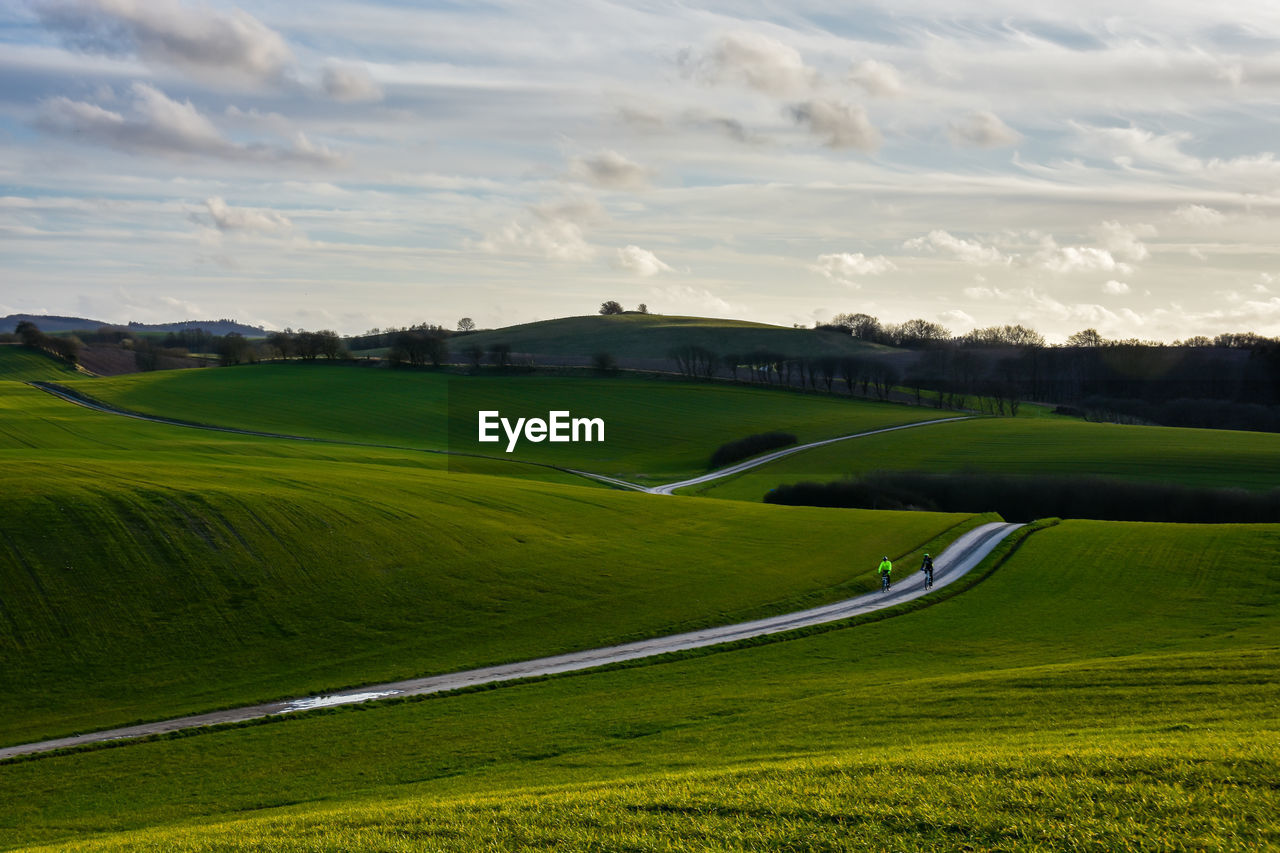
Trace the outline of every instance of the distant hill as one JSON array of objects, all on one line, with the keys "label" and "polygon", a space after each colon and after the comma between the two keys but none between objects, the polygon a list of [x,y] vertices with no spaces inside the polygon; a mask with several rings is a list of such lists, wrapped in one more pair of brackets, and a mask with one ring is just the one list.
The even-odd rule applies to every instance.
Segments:
[{"label": "distant hill", "polygon": [[513,352],[549,356],[591,356],[605,351],[620,359],[666,359],[673,348],[690,345],[700,346],[717,354],[744,354],[759,350],[767,350],[793,356],[846,355],[891,352],[890,348],[869,344],[845,335],[735,320],[630,313],[618,315],[593,315],[555,319],[454,336],[448,341],[456,358],[473,344],[488,349],[496,344],[508,344]]},{"label": "distant hill", "polygon": [[150,324],[134,322],[123,324],[89,318],[46,315],[12,314],[0,319],[0,332],[11,332],[19,322],[28,321],[35,323],[43,332],[50,333],[97,329],[103,327],[123,328],[138,332],[171,332],[192,329],[202,329],[212,335],[224,335],[234,332],[247,337],[264,337],[267,333],[266,328],[239,323],[231,319],[208,320],[187,320],[178,322]]}]

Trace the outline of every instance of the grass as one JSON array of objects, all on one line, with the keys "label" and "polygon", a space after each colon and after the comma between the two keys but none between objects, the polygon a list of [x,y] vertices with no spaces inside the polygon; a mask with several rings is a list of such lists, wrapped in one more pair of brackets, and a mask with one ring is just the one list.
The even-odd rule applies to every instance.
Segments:
[{"label": "grass", "polygon": [[910,555],[969,516],[867,513],[714,505],[690,513],[688,500],[448,472],[441,456],[216,434],[95,413],[23,386],[0,387],[0,735],[6,744],[218,707],[567,651],[783,611],[871,588],[875,554]]},{"label": "grass", "polygon": [[743,354],[758,350],[779,352],[793,357],[827,355],[864,355],[871,352],[888,351],[887,347],[866,343],[848,336],[728,319],[656,315],[625,314],[607,316],[595,315],[554,319],[475,333],[449,339],[454,358],[462,361],[467,347],[479,346],[487,351],[496,344],[507,344],[517,353],[589,357],[601,352],[607,352],[619,359],[648,359],[669,360],[669,352],[675,347],[693,345],[702,347],[720,355],[727,353]]},{"label": "grass", "polygon": [[550,409],[565,409],[579,416],[600,417],[607,422],[604,444],[521,443],[510,457],[578,468],[644,482],[667,482],[705,472],[710,454],[724,442],[776,428],[797,434],[800,442],[937,417],[933,410],[739,386],[633,378],[596,379],[554,376],[455,376],[425,372],[402,372],[355,366],[291,363],[208,370],[141,374],[64,383],[90,395],[126,409],[216,425],[346,440],[465,451],[507,457],[504,444],[481,444],[476,441],[477,410],[500,410],[504,416],[546,417]]},{"label": "grass", "polygon": [[997,572],[962,595],[895,619],[760,646],[453,696],[320,713],[301,719],[0,765],[0,840],[9,845],[45,842],[63,849],[218,849],[238,845],[284,850],[373,848],[473,850],[543,846],[569,850],[770,849],[1257,849],[1280,844],[1280,711],[1280,577],[1280,526],[1188,526],[1066,521],[1027,537]]},{"label": "grass", "polygon": [[742,474],[689,490],[692,494],[758,502],[771,487],[806,480],[828,481],[877,469],[947,472],[969,469],[1007,474],[1104,476],[1143,481],[1179,483],[1192,486],[1270,489],[1280,482],[1280,434],[1101,424],[1067,420],[1018,418],[973,420],[881,435],[809,450]]},{"label": "grass", "polygon": [[17,344],[0,344],[0,381],[59,380],[77,376],[75,369],[68,364],[45,353]]}]

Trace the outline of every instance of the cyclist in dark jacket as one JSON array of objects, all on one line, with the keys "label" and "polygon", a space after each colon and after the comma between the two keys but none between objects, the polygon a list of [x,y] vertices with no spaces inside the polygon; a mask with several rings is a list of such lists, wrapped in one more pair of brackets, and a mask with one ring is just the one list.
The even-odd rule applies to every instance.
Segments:
[{"label": "cyclist in dark jacket", "polygon": [[934,571],[933,560],[927,552],[924,556],[921,571],[925,576],[925,589],[931,589],[933,585],[933,575]]}]

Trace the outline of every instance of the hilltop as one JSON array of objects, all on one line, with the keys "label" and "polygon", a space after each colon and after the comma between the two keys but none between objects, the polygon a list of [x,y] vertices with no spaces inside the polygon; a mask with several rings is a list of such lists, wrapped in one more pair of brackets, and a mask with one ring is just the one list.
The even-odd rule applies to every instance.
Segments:
[{"label": "hilltop", "polygon": [[741,354],[765,350],[791,356],[851,355],[892,350],[844,335],[737,320],[630,313],[616,315],[594,315],[560,318],[453,336],[449,342],[456,359],[473,345],[488,350],[497,345],[507,344],[512,352],[548,356],[588,357],[604,352],[621,359],[667,359],[671,350],[682,346],[699,346],[718,354],[732,353]]},{"label": "hilltop", "polygon": [[33,323],[46,333],[53,333],[83,330],[96,330],[103,327],[119,328],[142,333],[153,332],[163,333],[197,329],[202,329],[212,335],[240,334],[245,337],[266,337],[266,328],[240,323],[232,319],[204,320],[187,320],[175,322],[149,324],[131,321],[124,324],[89,318],[52,315],[10,314],[0,319],[0,332],[11,332],[18,323],[25,321]]}]

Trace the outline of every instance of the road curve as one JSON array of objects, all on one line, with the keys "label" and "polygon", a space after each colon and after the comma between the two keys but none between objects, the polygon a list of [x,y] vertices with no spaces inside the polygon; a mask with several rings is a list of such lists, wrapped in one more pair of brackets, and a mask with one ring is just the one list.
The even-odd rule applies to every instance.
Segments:
[{"label": "road curve", "polygon": [[675,490],[716,480],[736,474],[802,451],[847,440],[900,430],[935,424],[966,420],[971,416],[958,416],[946,418],[935,419],[899,425],[817,441],[769,453],[698,477],[654,487],[642,488],[646,492],[654,494],[673,494]]},{"label": "road curve", "polygon": [[[54,750],[110,741],[130,739],[206,726],[238,722],[332,706],[359,703],[393,696],[402,697],[443,692],[467,687],[558,674],[752,638],[837,621],[891,607],[929,594],[923,587],[923,577],[913,566],[900,574],[898,581],[888,593],[875,592],[832,604],[768,618],[521,662],[377,685],[297,699],[279,701],[20,745],[0,748],[0,760]],[[935,559],[935,589],[946,586],[976,567],[1004,538],[1023,525],[1000,522],[985,524],[962,535]]]}]

